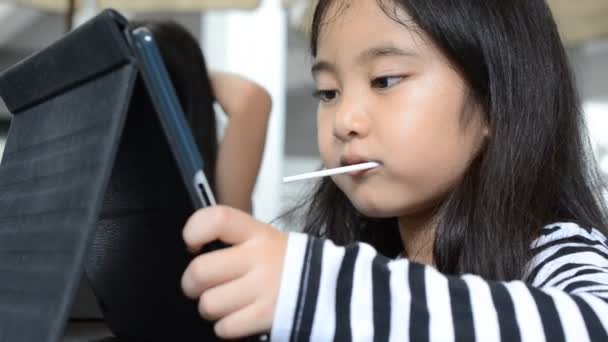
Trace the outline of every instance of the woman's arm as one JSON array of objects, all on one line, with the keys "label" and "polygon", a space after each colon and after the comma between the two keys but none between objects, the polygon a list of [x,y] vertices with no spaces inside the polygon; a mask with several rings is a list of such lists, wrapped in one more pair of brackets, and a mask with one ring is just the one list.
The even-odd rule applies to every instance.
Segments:
[{"label": "woman's arm", "polygon": [[405,260],[390,260],[378,255],[368,244],[354,244],[345,248],[336,246],[332,243],[298,234],[290,234],[279,295],[272,328],[272,340],[282,340],[409,341],[608,341],[608,249],[602,236],[571,224],[541,238],[535,250],[538,254],[533,263],[531,285],[522,281],[504,282],[491,282],[472,275],[457,277],[443,275],[433,268]]},{"label": "woman's arm", "polygon": [[219,146],[216,168],[216,185],[218,201],[223,204],[248,212],[252,212],[252,204],[251,199],[263,155],[267,127],[272,104],[271,98],[266,90],[254,82],[234,74],[218,72],[211,72],[211,79],[214,92],[217,100],[229,117],[228,125],[222,141]]}]

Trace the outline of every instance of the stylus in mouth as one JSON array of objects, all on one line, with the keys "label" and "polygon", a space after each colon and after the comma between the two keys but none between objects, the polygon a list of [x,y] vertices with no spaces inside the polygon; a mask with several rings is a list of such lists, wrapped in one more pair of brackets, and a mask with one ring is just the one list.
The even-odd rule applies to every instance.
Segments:
[{"label": "stylus in mouth", "polygon": [[314,172],[306,173],[298,175],[286,177],[283,178],[283,182],[286,183],[302,180],[330,176],[340,174],[353,172],[366,170],[378,167],[381,165],[377,162],[367,162],[365,163],[357,164],[341,167],[329,169],[322,170]]}]

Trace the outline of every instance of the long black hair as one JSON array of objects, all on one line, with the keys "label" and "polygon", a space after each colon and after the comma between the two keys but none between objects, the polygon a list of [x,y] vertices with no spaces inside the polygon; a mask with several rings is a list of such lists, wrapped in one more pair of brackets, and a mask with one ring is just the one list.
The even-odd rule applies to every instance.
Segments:
[{"label": "long black hair", "polygon": [[218,148],[215,113],[213,105],[215,98],[202,51],[195,37],[181,25],[172,21],[135,21],[130,24],[132,29],[139,27],[146,27],[151,31],[158,46],[185,115],[191,129],[197,145],[204,159],[204,172],[209,181],[213,191],[216,192],[215,171]]},{"label": "long black hair", "polygon": [[[531,256],[530,245],[546,224],[563,221],[573,221],[583,226],[606,230],[605,206],[602,201],[600,180],[591,150],[566,54],[549,8],[543,0],[480,0],[458,1],[418,0],[377,0],[378,6],[391,18],[406,27],[424,32],[446,57],[467,83],[470,97],[482,108],[492,136],[460,182],[437,209],[434,260],[438,270],[448,274],[475,273],[488,279],[503,280],[522,279]],[[304,231],[343,244],[358,240],[369,242],[385,255],[393,256],[403,250],[396,219],[372,219],[358,213],[341,190],[327,177],[314,190],[304,216]],[[326,14],[331,5],[341,5],[331,0],[320,0],[314,12],[311,35],[311,52],[314,58],[317,53],[317,42],[324,26],[334,18]],[[412,21],[404,21],[398,14],[397,10],[405,10],[411,17]]]}]

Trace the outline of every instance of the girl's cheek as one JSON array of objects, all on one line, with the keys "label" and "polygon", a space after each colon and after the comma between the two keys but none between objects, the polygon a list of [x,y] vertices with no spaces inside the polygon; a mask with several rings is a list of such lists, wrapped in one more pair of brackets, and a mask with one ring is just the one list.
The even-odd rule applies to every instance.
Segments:
[{"label": "girl's cheek", "polygon": [[331,124],[330,118],[326,115],[319,114],[317,121],[317,141],[321,157],[324,163],[330,162],[332,150],[333,150],[332,142],[333,140],[333,130]]}]

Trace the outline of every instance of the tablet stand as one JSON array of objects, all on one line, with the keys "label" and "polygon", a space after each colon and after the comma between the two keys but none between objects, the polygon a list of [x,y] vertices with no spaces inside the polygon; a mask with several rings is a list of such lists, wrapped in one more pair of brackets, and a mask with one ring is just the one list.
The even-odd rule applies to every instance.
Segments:
[{"label": "tablet stand", "polygon": [[83,269],[89,279],[109,327],[120,340],[155,341],[205,341],[215,339],[211,324],[198,317],[196,302],[186,299],[180,288],[181,275],[190,259],[181,237],[181,230],[193,208],[161,126],[138,72],[137,61],[125,37],[127,21],[115,11],[107,10],[74,31],[0,75],[0,93],[13,117],[0,169],[0,341],[61,341],[70,309]]}]

